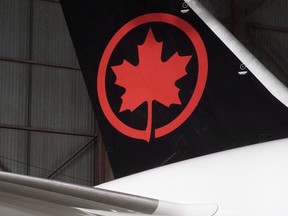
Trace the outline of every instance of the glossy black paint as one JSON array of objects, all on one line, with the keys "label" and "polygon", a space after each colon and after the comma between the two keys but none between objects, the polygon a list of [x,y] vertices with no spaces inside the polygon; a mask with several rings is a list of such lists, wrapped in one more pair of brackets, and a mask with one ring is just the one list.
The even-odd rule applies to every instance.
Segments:
[{"label": "glossy black paint", "polygon": [[[288,111],[286,107],[273,97],[248,69],[246,75],[239,75],[241,62],[191,10],[187,13],[182,14],[182,0],[139,0],[135,1],[127,0],[61,0],[63,10],[86,84],[98,121],[106,148],[115,176],[119,177],[182,160],[224,150],[281,138],[288,137]],[[125,136],[116,130],[107,120],[100,107],[96,91],[96,80],[99,63],[105,48],[113,36],[124,24],[141,15],[154,12],[173,14],[189,22],[200,34],[205,44],[208,55],[208,78],[204,93],[196,109],[184,124],[168,135],[156,139],[152,137],[150,143]],[[153,103],[153,127],[156,128],[174,119],[181,111],[193,93],[197,76],[197,55],[194,48],[185,35],[175,27],[167,24],[159,23],[147,23],[131,31],[120,42],[115,49],[109,62],[109,66],[120,64],[125,59],[136,65],[138,61],[137,45],[142,44],[150,27],[154,31],[157,41],[163,41],[163,48],[162,59],[167,59],[177,51],[182,55],[194,55],[187,67],[188,75],[176,82],[176,86],[181,89],[179,95],[183,106],[173,105],[168,108],[156,102]],[[109,103],[117,117],[130,126],[140,129],[144,129],[147,118],[147,110],[144,103],[133,112],[125,111],[119,114],[119,108],[121,104],[121,95],[124,93],[124,89],[114,84],[116,78],[113,72],[109,68],[106,83]]]}]

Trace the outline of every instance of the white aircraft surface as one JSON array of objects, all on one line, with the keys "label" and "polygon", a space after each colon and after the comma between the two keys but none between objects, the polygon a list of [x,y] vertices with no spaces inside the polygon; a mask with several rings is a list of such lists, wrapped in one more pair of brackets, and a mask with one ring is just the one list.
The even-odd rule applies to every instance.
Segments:
[{"label": "white aircraft surface", "polygon": [[[218,42],[225,45],[228,49],[228,55],[235,55],[237,59],[236,63],[241,62],[248,70],[237,74],[235,80],[248,73],[257,85],[254,89],[262,89],[253,93],[257,98],[258,93],[264,91],[263,101],[267,97],[279,108],[279,112],[271,113],[271,119],[277,118],[277,122],[272,126],[276,131],[276,136],[265,133],[270,130],[269,125],[262,128],[262,122],[256,127],[249,124],[241,126],[244,132],[237,134],[224,133],[223,136],[227,136],[223,145],[224,147],[215,153],[202,153],[195,157],[186,156],[178,162],[170,161],[168,166],[163,163],[150,165],[142,164],[141,171],[138,165],[144,159],[140,156],[143,154],[148,163],[155,160],[153,153],[153,145],[162,146],[162,141],[177,140],[182,141],[183,149],[176,143],[177,151],[185,155],[185,149],[191,150],[187,145],[189,138],[189,132],[194,137],[194,129],[186,133],[195,120],[194,116],[202,113],[196,110],[208,106],[201,104],[204,99],[198,99],[195,104],[187,120],[182,122],[191,122],[190,127],[175,125],[175,131],[184,131],[182,136],[174,136],[172,130],[161,136],[157,134],[157,126],[150,127],[154,119],[147,120],[148,139],[144,140],[141,134],[136,136],[131,133],[123,139],[123,128],[118,128],[114,117],[115,110],[108,110],[106,101],[99,92],[95,95],[96,89],[103,92],[101,88],[101,81],[97,80],[97,87],[94,80],[95,76],[91,79],[89,70],[95,72],[93,63],[89,62],[84,54],[91,47],[89,42],[81,37],[87,36],[84,25],[75,26],[74,19],[80,18],[78,11],[88,11],[101,1],[90,0],[80,1],[62,0],[61,3],[82,70],[90,95],[93,104],[100,105],[97,110],[103,109],[103,119],[108,119],[109,127],[102,123],[104,143],[113,149],[113,143],[109,145],[109,138],[113,139],[116,147],[123,145],[123,140],[133,147],[130,143],[139,142],[139,152],[133,150],[131,158],[137,159],[137,153],[140,159],[134,164],[125,153],[129,152],[129,148],[121,153],[123,165],[114,151],[107,152],[116,168],[112,168],[119,177],[126,176],[92,188],[54,181],[2,172],[0,174],[0,215],[19,216],[38,215],[70,215],[127,216],[140,215],[181,216],[288,216],[288,130],[288,88],[277,79],[245,48],[196,0],[185,1],[178,1],[187,5],[181,19],[177,16],[159,12],[138,16],[120,29],[117,33],[113,32],[112,38],[102,51],[99,73],[105,62],[109,53],[111,58],[112,54],[111,47],[114,42],[122,43],[119,38],[126,36],[120,35],[128,29],[132,30],[153,23],[145,41],[153,41],[154,45],[160,43],[157,38],[157,30],[159,21],[172,26],[174,21],[181,25],[179,30],[189,29],[194,33],[184,32],[194,45],[199,61],[203,58],[206,63],[211,61],[210,49],[207,40],[203,39],[204,43],[194,39],[196,33],[184,19],[189,20],[185,13],[192,13],[199,18],[192,18],[203,20],[190,25],[198,26],[197,31],[201,32],[203,27],[199,23],[204,22],[216,37]],[[201,127],[197,133],[205,133],[196,137],[201,145],[214,146],[220,145],[218,140],[206,142],[206,129]],[[177,1],[166,0],[158,0],[157,7],[150,9],[157,11],[163,3],[172,11],[175,7],[168,7],[170,3]],[[119,20],[116,15],[122,8],[124,3],[120,1],[110,1],[110,5],[121,3],[121,7],[114,6],[115,16],[110,18]],[[223,120],[222,126],[234,131],[234,126],[225,126],[226,120],[231,122],[229,113],[223,112],[222,116],[229,116]],[[212,89],[204,85],[203,89],[199,88],[203,98],[210,96],[204,93]],[[213,73],[213,64],[208,68],[199,63],[199,68],[203,67],[209,70],[208,77]],[[247,120],[255,121],[257,113],[247,114]],[[128,165],[134,166],[128,176],[124,168]],[[267,104],[256,104],[255,106],[265,110]],[[233,149],[233,140],[242,140]],[[253,100],[247,102],[247,111],[252,106]],[[207,48],[208,56],[203,49],[203,43]],[[234,103],[243,99],[238,95]],[[202,84],[206,82],[207,77],[203,76]],[[244,110],[240,109],[232,112],[239,113]],[[168,161],[175,156],[177,152],[167,159]],[[179,54],[177,58],[181,59],[184,54]],[[156,39],[151,36],[151,32],[156,35]],[[126,115],[134,115],[132,110]],[[208,80],[207,86],[214,82]],[[146,1],[140,1],[142,7]],[[219,106],[226,105],[219,101]],[[238,123],[243,120],[239,116]],[[137,22],[141,23],[131,28]],[[258,133],[254,137],[254,130]],[[247,143],[243,134],[247,136]],[[100,20],[97,24],[105,22]],[[172,29],[178,28],[176,24]],[[106,139],[105,134],[110,134]],[[194,88],[198,91],[198,85]],[[131,118],[138,120],[142,118]]]},{"label": "white aircraft surface", "polygon": [[287,201],[288,197],[288,189],[287,185],[288,179],[287,167],[288,161],[288,139],[284,139],[235,149],[187,160],[126,177],[103,184],[93,188],[78,186],[60,182],[1,172],[0,177],[0,215],[26,216],[31,215],[69,215],[130,216],[137,215],[210,216],[214,215],[218,216],[239,215],[252,216],[256,215],[267,216],[273,215],[284,216],[288,215]]}]

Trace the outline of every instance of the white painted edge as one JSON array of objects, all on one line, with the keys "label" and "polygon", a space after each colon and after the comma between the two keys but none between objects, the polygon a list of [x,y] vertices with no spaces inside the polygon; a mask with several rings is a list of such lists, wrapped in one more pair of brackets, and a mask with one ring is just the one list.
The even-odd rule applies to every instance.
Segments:
[{"label": "white painted edge", "polygon": [[258,59],[249,52],[247,48],[242,45],[219,21],[196,0],[184,0],[189,6],[206,24],[220,39],[238,58],[251,72],[265,87],[271,94],[287,107],[288,107],[288,87],[286,86],[273,75]]}]

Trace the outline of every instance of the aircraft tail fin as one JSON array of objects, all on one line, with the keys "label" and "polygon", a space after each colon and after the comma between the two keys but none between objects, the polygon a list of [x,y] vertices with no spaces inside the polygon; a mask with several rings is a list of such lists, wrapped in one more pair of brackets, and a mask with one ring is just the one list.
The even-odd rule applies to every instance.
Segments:
[{"label": "aircraft tail fin", "polygon": [[243,46],[196,0],[139,0],[135,1],[125,0],[96,1],[92,0],[61,0],[63,10],[86,84],[94,109],[114,174],[119,177],[174,162],[219,151],[276,139],[288,137],[288,88],[279,81]]}]

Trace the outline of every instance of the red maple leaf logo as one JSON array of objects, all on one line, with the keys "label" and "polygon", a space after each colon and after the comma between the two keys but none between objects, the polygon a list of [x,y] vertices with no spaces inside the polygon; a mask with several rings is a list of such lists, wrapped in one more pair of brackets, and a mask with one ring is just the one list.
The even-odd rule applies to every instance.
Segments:
[{"label": "red maple leaf logo", "polygon": [[146,129],[146,140],[148,143],[151,138],[152,122],[152,102],[156,101],[168,107],[173,104],[182,105],[178,95],[180,90],[175,86],[175,82],[187,74],[185,69],[192,56],[180,56],[177,52],[164,63],[161,58],[163,42],[157,42],[151,29],[150,29],[143,44],[138,46],[139,61],[138,65],[133,65],[124,59],[122,64],[111,67],[117,77],[115,84],[116,84],[126,89],[125,93],[122,96],[122,102],[119,113],[128,109],[132,112],[143,103],[147,102],[148,108],[148,117]]}]

